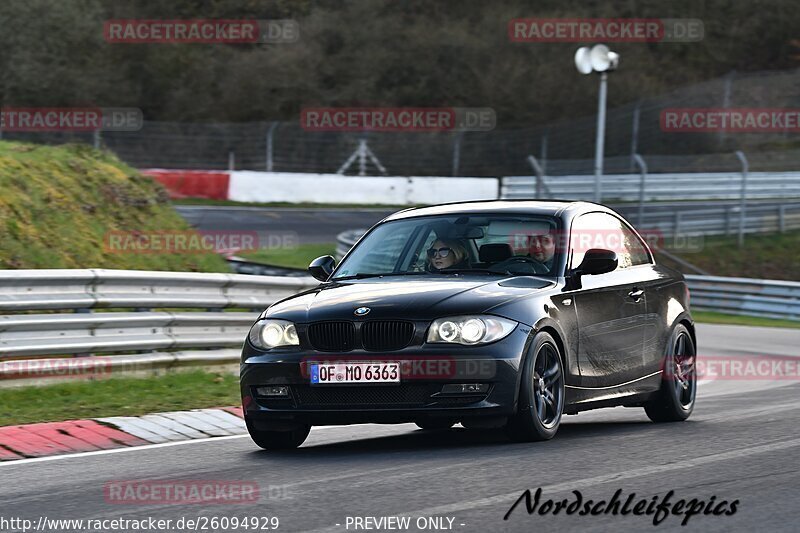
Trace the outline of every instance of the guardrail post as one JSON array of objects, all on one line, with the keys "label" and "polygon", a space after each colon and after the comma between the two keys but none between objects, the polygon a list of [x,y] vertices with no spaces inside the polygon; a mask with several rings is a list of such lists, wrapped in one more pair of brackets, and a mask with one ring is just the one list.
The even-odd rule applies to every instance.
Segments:
[{"label": "guardrail post", "polygon": [[778,208],[779,230],[780,233],[785,233],[786,229],[785,218],[785,205],[780,205]]},{"label": "guardrail post", "polygon": [[675,214],[673,239],[675,238],[679,235],[680,231],[681,222],[682,216],[682,212],[678,210]]},{"label": "guardrail post", "polygon": [[[637,220],[637,225],[641,226],[643,222],[644,212],[645,192],[646,178],[648,169],[645,160],[638,154],[634,153],[632,157],[635,163],[640,168],[640,181],[639,202]],[[637,110],[638,112],[638,105]]]},{"label": "guardrail post", "polygon": [[746,195],[747,179],[749,168],[749,164],[747,159],[742,151],[738,149],[735,153],[742,165],[742,169],[740,209],[740,213],[738,237],[738,245],[741,247],[744,243],[744,237],[746,218]]}]

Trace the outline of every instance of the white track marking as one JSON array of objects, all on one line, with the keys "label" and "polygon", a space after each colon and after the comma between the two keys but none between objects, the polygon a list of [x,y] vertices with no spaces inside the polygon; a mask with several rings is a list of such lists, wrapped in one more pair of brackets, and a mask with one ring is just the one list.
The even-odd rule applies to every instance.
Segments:
[{"label": "white track marking", "polygon": [[[753,455],[789,449],[800,446],[800,438],[760,445],[689,459],[681,459],[667,464],[653,465],[617,472],[563,482],[541,487],[543,493],[556,493],[584,489],[602,484],[689,468],[693,468],[722,461],[739,459]],[[424,516],[449,515],[455,513],[493,505],[499,505],[510,506],[518,499],[523,489],[512,492],[470,501],[429,507],[396,515],[413,517]],[[329,527],[313,530],[309,533],[317,533],[341,531],[343,527]]]}]

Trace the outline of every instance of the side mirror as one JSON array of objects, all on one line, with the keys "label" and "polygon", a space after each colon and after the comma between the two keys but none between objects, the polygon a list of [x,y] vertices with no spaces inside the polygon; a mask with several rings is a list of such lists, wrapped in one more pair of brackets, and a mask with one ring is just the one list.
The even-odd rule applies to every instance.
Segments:
[{"label": "side mirror", "polygon": [[618,258],[616,253],[612,251],[604,249],[591,249],[586,252],[583,260],[578,268],[576,272],[580,275],[593,275],[606,273],[614,271],[618,265]]},{"label": "side mirror", "polygon": [[316,279],[324,282],[328,280],[334,269],[335,265],[335,259],[329,255],[321,256],[313,260],[310,264],[308,268],[309,273]]}]

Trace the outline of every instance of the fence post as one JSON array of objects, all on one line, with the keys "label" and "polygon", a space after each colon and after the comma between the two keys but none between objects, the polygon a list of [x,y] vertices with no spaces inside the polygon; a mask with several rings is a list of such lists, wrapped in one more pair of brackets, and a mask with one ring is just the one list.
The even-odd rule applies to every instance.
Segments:
[{"label": "fence post", "polygon": [[536,175],[536,198],[540,199],[543,197],[544,185],[543,179],[544,173],[542,168],[536,159],[533,155],[529,155],[528,160],[533,168]]},{"label": "fence post", "polygon": [[231,171],[235,170],[235,154],[233,150],[229,150],[228,155],[228,170]]},{"label": "fence post", "polygon": [[647,171],[648,171],[646,163],[642,157],[639,154],[633,153],[633,160],[640,170],[640,181],[639,202],[637,220],[637,225],[641,226],[643,222],[644,213],[645,191]]},{"label": "fence post", "polygon": [[280,122],[273,122],[270,126],[267,133],[266,142],[266,172],[273,172],[273,146],[274,132],[278,126]]},{"label": "fence post", "polygon": [[746,193],[747,179],[749,168],[749,164],[747,158],[741,150],[734,152],[742,165],[742,169],[740,209],[740,213],[738,239],[738,245],[741,247],[744,243],[744,235],[746,219]]},{"label": "fence post", "polygon": [[636,160],[638,148],[638,141],[640,118],[641,99],[636,104],[633,115],[631,150],[631,171],[633,171],[637,162]]},{"label": "fence post", "polygon": [[540,154],[542,173],[546,173],[547,165],[548,141],[549,130],[546,130],[541,140]]},{"label": "fence post", "polygon": [[785,221],[785,205],[779,205],[778,209],[779,221],[779,229],[780,233],[785,233],[786,228]]},{"label": "fence post", "polygon": [[456,135],[454,142],[453,150],[452,173],[452,177],[457,177],[459,174],[460,159],[461,149],[461,144],[463,136],[463,131],[459,131]]},{"label": "fence post", "polygon": [[100,129],[96,129],[93,133],[93,147],[96,149],[100,149],[101,142],[101,138]]},{"label": "fence post", "polygon": [[676,211],[675,215],[673,241],[676,239],[680,232],[681,221],[682,217],[682,212],[680,211]]}]

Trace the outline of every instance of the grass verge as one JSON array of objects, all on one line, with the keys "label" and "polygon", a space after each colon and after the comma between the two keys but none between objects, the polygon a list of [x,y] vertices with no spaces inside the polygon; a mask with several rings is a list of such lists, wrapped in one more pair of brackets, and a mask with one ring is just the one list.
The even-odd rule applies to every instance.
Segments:
[{"label": "grass verge", "polygon": [[289,249],[263,249],[248,251],[243,251],[237,255],[252,261],[278,266],[290,268],[306,269],[311,261],[319,256],[328,255],[335,255],[335,249],[336,245],[332,243],[325,243],[321,244],[305,244]]},{"label": "grass verge", "polygon": [[150,378],[122,377],[89,381],[80,381],[20,388],[0,389],[0,426],[110,416],[137,416],[155,412],[238,405],[241,401],[238,385],[238,376],[233,374],[193,371],[189,372],[172,373]]},{"label": "grass verge", "polygon": [[705,237],[701,249],[696,252],[683,252],[674,249],[668,250],[682,259],[714,275],[724,276],[786,280],[800,280],[800,255],[797,251],[800,247],[800,230],[791,232],[768,234],[749,234],[745,236],[744,245],[740,248],[737,243],[736,237],[714,236]]},{"label": "grass verge", "polygon": [[692,317],[699,323],[704,323],[734,325],[767,327],[800,328],[800,321],[747,316],[735,315],[723,313],[707,311],[692,311]]}]

